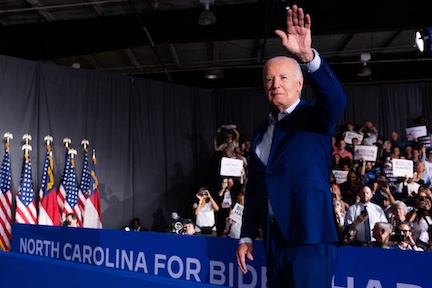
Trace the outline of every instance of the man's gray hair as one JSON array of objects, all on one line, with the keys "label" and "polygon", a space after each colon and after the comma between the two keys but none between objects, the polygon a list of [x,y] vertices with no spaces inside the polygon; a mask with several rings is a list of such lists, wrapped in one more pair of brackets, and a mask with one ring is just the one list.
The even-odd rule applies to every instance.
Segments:
[{"label": "man's gray hair", "polygon": [[[390,223],[386,222],[377,222],[375,225],[376,228],[381,229],[385,231],[390,234],[391,234],[393,230],[393,226]],[[366,221],[368,221],[367,219]]]},{"label": "man's gray hair", "polygon": [[267,70],[268,63],[284,59],[288,59],[289,60],[293,63],[296,70],[295,73],[296,78],[299,80],[303,79],[303,74],[301,68],[299,64],[294,58],[287,56],[277,56],[272,58],[271,58],[268,60],[266,62],[263,69],[263,79],[264,79],[266,75],[265,74]]}]

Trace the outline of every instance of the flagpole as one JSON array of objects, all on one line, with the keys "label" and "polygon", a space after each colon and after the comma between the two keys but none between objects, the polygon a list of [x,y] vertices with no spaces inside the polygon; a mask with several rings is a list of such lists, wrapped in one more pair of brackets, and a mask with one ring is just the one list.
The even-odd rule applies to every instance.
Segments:
[{"label": "flagpole", "polygon": [[0,208],[3,212],[2,217],[0,214],[0,245],[3,251],[10,251],[11,247],[12,229],[12,197],[11,180],[10,159],[9,155],[10,149],[10,141],[13,137],[12,133],[6,132],[4,135],[5,148],[5,152],[1,167],[1,174]]},{"label": "flagpole", "polygon": [[24,152],[24,159],[20,187],[16,199],[16,203],[15,222],[19,223],[30,224],[37,224],[37,214],[35,200],[35,196],[33,188],[32,170],[31,168],[30,151],[32,151],[32,147],[29,143],[32,139],[31,135],[25,133],[22,138],[24,142],[22,149]]},{"label": "flagpole", "polygon": [[67,184],[64,181],[66,165],[67,165],[67,161],[69,161],[69,154],[68,154],[70,147],[71,143],[71,139],[67,137],[63,139],[63,143],[66,149],[65,161],[65,165],[61,181],[59,188],[57,192],[57,196],[60,214],[61,222],[65,221],[64,216],[64,208],[66,197],[66,190],[65,192],[66,187],[63,185]]}]

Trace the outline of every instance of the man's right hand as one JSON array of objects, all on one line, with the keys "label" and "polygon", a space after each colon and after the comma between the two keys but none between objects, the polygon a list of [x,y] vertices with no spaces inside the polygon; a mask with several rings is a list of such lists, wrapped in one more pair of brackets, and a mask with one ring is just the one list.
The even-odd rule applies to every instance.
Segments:
[{"label": "man's right hand", "polygon": [[241,271],[245,274],[248,272],[246,264],[246,256],[251,261],[255,260],[254,259],[252,255],[253,248],[253,244],[247,243],[241,243],[243,244],[239,244],[237,250],[236,255],[237,259],[237,263]]}]

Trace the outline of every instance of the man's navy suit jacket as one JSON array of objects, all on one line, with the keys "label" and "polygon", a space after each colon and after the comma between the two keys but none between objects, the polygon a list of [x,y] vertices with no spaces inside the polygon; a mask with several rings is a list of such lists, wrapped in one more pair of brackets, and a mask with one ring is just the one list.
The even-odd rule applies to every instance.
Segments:
[{"label": "man's navy suit jacket", "polygon": [[331,139],[334,128],[345,107],[346,97],[338,79],[325,61],[322,59],[321,66],[316,72],[306,74],[305,78],[313,88],[315,98],[308,103],[302,100],[294,111],[275,124],[272,145],[267,166],[258,158],[255,152],[257,146],[268,127],[268,120],[260,125],[254,133],[248,168],[248,180],[246,190],[245,207],[241,237],[256,238],[256,233],[261,224],[264,235],[267,235],[268,218],[268,202],[270,202],[274,215],[274,219],[288,245],[298,245],[337,242],[338,240],[334,219],[332,197],[329,186],[331,159]]}]

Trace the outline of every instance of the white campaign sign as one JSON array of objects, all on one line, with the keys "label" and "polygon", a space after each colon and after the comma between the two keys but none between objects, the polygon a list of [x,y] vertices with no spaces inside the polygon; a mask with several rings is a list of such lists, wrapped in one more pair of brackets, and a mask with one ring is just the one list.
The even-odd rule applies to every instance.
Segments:
[{"label": "white campaign sign", "polygon": [[242,175],[243,165],[243,161],[238,159],[234,159],[225,157],[222,157],[221,161],[220,170],[220,175],[222,176],[226,176],[241,177]]}]

